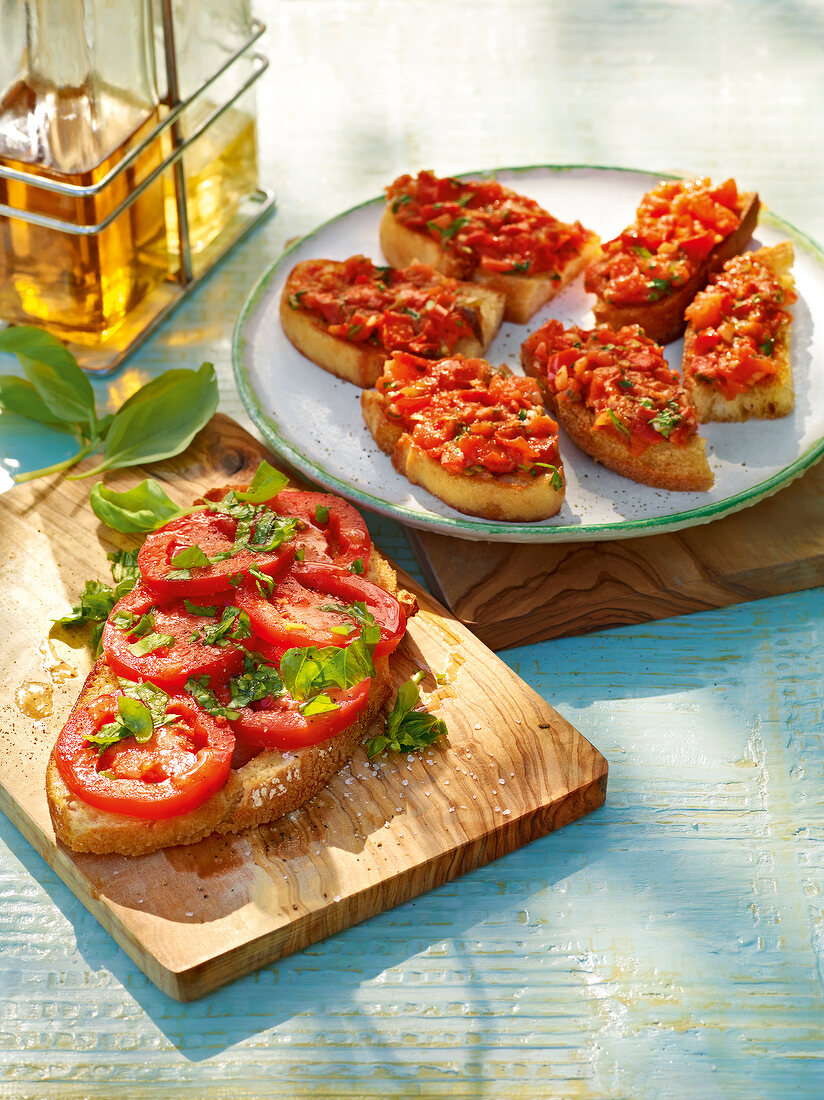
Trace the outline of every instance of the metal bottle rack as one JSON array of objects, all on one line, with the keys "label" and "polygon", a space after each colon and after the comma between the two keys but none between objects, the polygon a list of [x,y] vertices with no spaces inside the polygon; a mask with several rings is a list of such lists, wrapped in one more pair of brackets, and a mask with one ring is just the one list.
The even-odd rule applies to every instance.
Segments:
[{"label": "metal bottle rack", "polygon": [[[0,203],[0,216],[16,218],[44,228],[78,236],[92,236],[106,229],[149,187],[168,170],[173,173],[179,244],[179,269],[171,274],[129,314],[129,341],[118,340],[118,333],[94,346],[67,344],[85,370],[101,375],[112,373],[149,337],[175,308],[207,277],[224,256],[275,208],[272,191],[259,186],[242,202],[237,215],[199,259],[198,269],[195,273],[191,248],[183,156],[193,144],[254,85],[268,67],[268,59],[250,49],[265,31],[265,25],[254,18],[249,38],[188,98],[180,100],[178,69],[170,0],[163,0],[162,5],[167,94],[163,102],[168,114],[98,182],[84,186],[67,183],[0,165],[0,177],[76,199],[100,195],[168,132],[172,151],[100,221],[91,225],[82,225]],[[183,135],[182,119],[228,71],[245,58],[251,63],[251,72],[229,98],[214,109],[187,137]]]}]

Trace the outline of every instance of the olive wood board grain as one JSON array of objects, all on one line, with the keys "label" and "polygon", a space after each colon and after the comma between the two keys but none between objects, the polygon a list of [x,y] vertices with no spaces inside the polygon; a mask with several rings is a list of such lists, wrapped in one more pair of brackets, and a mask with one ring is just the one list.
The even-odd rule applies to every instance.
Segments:
[{"label": "olive wood board grain", "polygon": [[715,521],[676,532],[600,542],[572,542],[544,545],[462,541],[456,554],[456,541],[448,536],[405,528],[407,538],[433,593],[488,646],[497,649],[716,608],[818,586],[824,583],[824,463],[819,463],[782,490],[755,505]]},{"label": "olive wood board grain", "polygon": [[[0,808],[148,977],[169,996],[188,1001],[322,938],[405,901],[566,824],[604,803],[608,764],[592,745],[450,614],[420,591],[420,608],[397,655],[396,685],[404,682],[418,666],[427,672],[422,685],[430,707],[447,721],[449,738],[418,755],[384,754],[371,764],[361,750],[319,796],[300,810],[268,826],[136,858],[75,854],[54,839],[45,796],[44,771],[49,753],[92,662],[85,639],[50,625],[75,602],[86,578],[111,579],[105,552],[138,542],[100,526],[88,507],[89,482],[53,478],[14,488],[0,499],[0,579],[6,631],[0,670],[0,747],[3,751]],[[234,422],[219,414],[181,457],[156,466],[106,476],[108,485],[123,490],[149,475],[160,479],[176,502],[186,504],[209,486],[248,480],[264,449]]]}]

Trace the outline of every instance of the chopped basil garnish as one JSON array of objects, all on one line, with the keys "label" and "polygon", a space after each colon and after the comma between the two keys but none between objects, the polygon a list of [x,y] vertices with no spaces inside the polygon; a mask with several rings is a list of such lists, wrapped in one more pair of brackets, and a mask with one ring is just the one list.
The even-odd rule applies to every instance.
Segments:
[{"label": "chopped basil garnish", "polygon": [[672,289],[672,284],[667,280],[656,278],[650,279],[651,287],[648,293],[648,301],[657,301],[671,293]]},{"label": "chopped basil garnish", "polygon": [[191,614],[201,617],[214,617],[218,610],[217,606],[209,606],[197,605],[185,597],[183,601],[186,610]]},{"label": "chopped basil garnish", "polygon": [[244,656],[244,672],[230,679],[230,703],[233,708],[242,708],[262,699],[280,696],[285,692],[283,681],[277,669],[267,664],[254,652],[248,651]]},{"label": "chopped basil garnish", "polygon": [[154,722],[149,708],[143,701],[123,695],[118,697],[118,714],[116,719],[104,725],[94,733],[86,735],[86,740],[95,745],[101,753],[107,748],[120,741],[132,737],[140,743],[144,743],[150,739],[154,731]]},{"label": "chopped basil garnish", "polygon": [[252,633],[251,624],[248,614],[237,607],[229,604],[223,610],[220,620],[210,625],[194,636],[199,641],[206,645],[226,645],[231,640],[239,640],[250,637]]},{"label": "chopped basil garnish", "polygon": [[159,649],[173,646],[175,642],[174,637],[168,634],[150,633],[142,637],[137,641],[129,644],[129,648],[135,656],[145,656]]},{"label": "chopped basil garnish", "polygon": [[419,701],[419,684],[425,674],[419,669],[408,681],[399,688],[394,706],[387,718],[385,733],[369,739],[366,744],[367,755],[371,759],[387,748],[397,752],[413,752],[432,744],[441,736],[447,735],[447,728],[443,721],[428,713],[414,710]]},{"label": "chopped basil garnish", "polygon": [[607,409],[608,414],[614,426],[618,428],[622,433],[628,437],[630,436],[630,432],[628,428],[618,417],[612,409]]},{"label": "chopped basil garnish", "polygon": [[680,413],[670,408],[666,408],[659,411],[654,419],[650,423],[654,430],[663,436],[668,439],[672,431],[680,422],[682,418]]},{"label": "chopped basil garnish", "polygon": [[100,653],[100,642],[104,624],[115,604],[132,590],[140,578],[137,562],[137,551],[128,551],[120,550],[108,554],[113,578],[115,584],[114,588],[101,582],[90,580],[86,581],[79,603],[73,606],[70,614],[55,620],[60,626],[71,627],[95,623],[90,640],[96,655]]},{"label": "chopped basil garnish", "polygon": [[186,691],[202,709],[214,717],[223,717],[233,721],[239,717],[239,710],[221,705],[215,693],[209,687],[209,676],[189,677],[184,685]]}]

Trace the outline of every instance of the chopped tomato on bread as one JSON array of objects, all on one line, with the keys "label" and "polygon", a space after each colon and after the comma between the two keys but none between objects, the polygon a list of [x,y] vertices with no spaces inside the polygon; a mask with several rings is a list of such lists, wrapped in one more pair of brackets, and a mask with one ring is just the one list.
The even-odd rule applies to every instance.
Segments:
[{"label": "chopped tomato on bread", "polygon": [[575,325],[565,329],[560,321],[550,319],[522,344],[522,363],[526,372],[542,382],[548,405],[556,412],[561,425],[581,449],[617,473],[653,486],[678,490],[706,490],[714,481],[706,459],[704,441],[697,435],[697,422],[677,373],[667,365],[662,348],[643,333],[639,326],[626,326],[616,331],[607,328],[584,330]]}]

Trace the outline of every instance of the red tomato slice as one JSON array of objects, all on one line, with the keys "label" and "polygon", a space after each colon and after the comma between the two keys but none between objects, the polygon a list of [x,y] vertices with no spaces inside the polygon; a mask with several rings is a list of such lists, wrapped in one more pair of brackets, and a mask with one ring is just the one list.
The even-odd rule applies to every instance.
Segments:
[{"label": "red tomato slice", "polygon": [[253,565],[266,574],[274,577],[285,571],[294,560],[295,540],[290,540],[275,551],[261,553],[244,550],[206,566],[196,566],[186,571],[188,577],[169,576],[176,572],[171,560],[180,552],[195,546],[201,549],[208,558],[232,551],[237,523],[232,518],[219,513],[201,512],[175,520],[148,535],[138,554],[138,565],[145,583],[163,597],[194,596],[232,590],[232,580],[246,575]]},{"label": "red tomato slice", "polygon": [[330,689],[327,693],[338,706],[336,710],[307,717],[300,713],[299,706],[288,694],[283,697],[265,700],[241,710],[239,718],[230,723],[237,737],[248,744],[284,750],[296,749],[332,738],[354,722],[367,703],[371,680],[366,679],[354,687],[345,691]]},{"label": "red tomato slice", "polygon": [[[329,561],[340,566],[347,566],[360,558],[365,568],[368,564],[371,548],[371,539],[365,521],[354,507],[339,497],[329,494],[291,490],[282,491],[267,504],[281,515],[298,517],[306,526],[299,530],[294,541],[295,549],[304,549],[304,561]],[[318,518],[318,508],[328,511],[328,520]]]},{"label": "red tomato slice", "polygon": [[[144,585],[138,585],[114,607],[103,629],[102,649],[115,675],[138,681],[150,681],[166,688],[182,688],[189,677],[207,676],[211,679],[223,679],[236,673],[243,665],[243,652],[233,641],[220,645],[205,644],[192,638],[195,633],[201,633],[220,619],[222,612],[228,601],[218,595],[213,597],[210,605],[218,608],[213,618],[200,616],[187,610],[182,600],[157,604],[158,597]],[[130,613],[139,619],[148,613],[154,607],[154,634],[171,636],[175,641],[142,655],[132,648],[142,640],[131,631],[120,629],[112,621],[121,613]]]},{"label": "red tomato slice", "polygon": [[360,634],[360,627],[345,613],[321,610],[331,604],[350,604],[364,602],[380,627],[381,637],[373,653],[376,657],[393,652],[402,637],[406,624],[404,609],[395,598],[376,585],[337,566],[319,562],[305,562],[296,564],[277,585],[272,595],[266,599],[254,586],[245,583],[236,596],[237,605],[248,613],[254,632],[262,638],[285,648],[312,646],[346,646]]},{"label": "red tomato slice", "polygon": [[171,695],[166,712],[178,716],[173,724],[156,728],[150,739],[142,744],[130,737],[98,753],[97,748],[86,740],[86,735],[94,733],[117,716],[120,691],[100,698],[90,707],[81,708],[72,715],[60,735],[55,748],[55,759],[58,770],[69,788],[87,803],[111,812],[155,820],[171,817],[195,809],[223,787],[228,777],[235,739],[227,724],[211,717],[185,695]]}]

